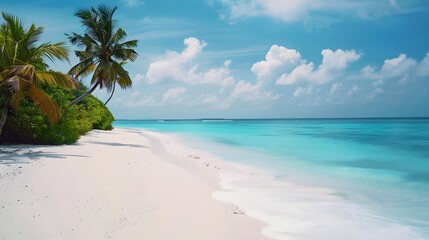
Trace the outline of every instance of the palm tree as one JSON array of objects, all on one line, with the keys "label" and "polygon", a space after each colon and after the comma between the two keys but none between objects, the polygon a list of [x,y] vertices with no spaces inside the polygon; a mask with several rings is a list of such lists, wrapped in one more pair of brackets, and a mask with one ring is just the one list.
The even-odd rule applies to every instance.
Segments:
[{"label": "palm tree", "polygon": [[66,89],[73,89],[78,86],[77,82],[71,77],[61,73],[50,71],[46,71],[47,65],[44,61],[44,57],[53,60],[68,60],[68,53],[64,43],[62,42],[52,44],[46,43],[36,44],[43,31],[42,27],[37,27],[33,24],[27,29],[24,28],[23,24],[17,17],[3,13],[1,14],[4,21],[0,26],[0,88],[5,100],[1,114],[0,121],[0,135],[6,122],[9,111],[19,109],[21,101],[24,97],[28,97],[32,100],[37,103],[42,113],[46,115],[51,124],[58,122],[60,118],[60,113],[56,103],[38,87],[41,84],[48,84],[57,86]]},{"label": "palm tree", "polygon": [[118,7],[111,8],[101,5],[96,8],[84,9],[75,13],[75,16],[79,17],[85,29],[85,33],[82,35],[75,33],[68,35],[70,42],[83,50],[75,51],[76,56],[79,58],[80,62],[71,68],[69,73],[76,78],[87,76],[93,73],[91,80],[92,87],[84,94],[72,101],[69,105],[73,105],[78,103],[91,94],[97,87],[106,88],[109,92],[113,92],[116,81],[122,88],[131,87],[132,82],[127,71],[123,68],[121,63],[127,61],[135,61],[138,55],[133,49],[137,46],[137,40],[133,40],[122,42],[127,36],[126,32],[121,28],[116,29],[116,22],[112,17]]},{"label": "palm tree", "polygon": [[[132,83],[129,77],[126,77],[124,78],[120,76],[128,76],[128,73],[123,73],[125,74],[118,74],[115,79],[113,85],[110,96],[106,102],[105,101],[104,105],[108,105],[107,104],[111,99],[112,98],[115,91],[116,83],[123,89],[125,89],[132,85]],[[121,62],[120,65],[122,66],[127,63],[125,62]]]}]

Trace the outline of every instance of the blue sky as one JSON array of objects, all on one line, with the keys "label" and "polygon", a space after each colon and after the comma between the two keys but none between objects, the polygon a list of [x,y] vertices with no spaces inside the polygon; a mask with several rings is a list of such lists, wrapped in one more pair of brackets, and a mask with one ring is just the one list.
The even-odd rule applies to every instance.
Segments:
[{"label": "blue sky", "polygon": [[[82,32],[81,24],[73,14],[78,9],[105,4],[119,7],[116,16],[119,25],[127,31],[129,39],[139,39],[138,60],[126,65],[134,82],[133,88],[126,91],[118,91],[109,105],[117,119],[164,118],[196,118],[219,117],[229,118],[328,117],[388,117],[429,116],[429,15],[429,5],[426,0],[230,0],[113,0],[107,1],[93,0],[89,6],[88,1],[16,0],[1,0],[0,10],[17,15],[28,24],[33,23],[45,27],[44,41],[68,41],[63,33]],[[78,60],[73,57],[70,63],[58,63],[51,65],[54,69],[66,71]],[[109,96],[103,90],[97,90],[96,95],[104,101]]]}]

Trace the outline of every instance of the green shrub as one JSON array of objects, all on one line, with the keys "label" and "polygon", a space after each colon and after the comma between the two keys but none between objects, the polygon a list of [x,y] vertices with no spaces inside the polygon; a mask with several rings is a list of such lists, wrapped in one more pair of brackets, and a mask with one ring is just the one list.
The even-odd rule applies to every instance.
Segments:
[{"label": "green shrub", "polygon": [[[36,104],[28,99],[24,99],[19,110],[10,114],[3,129],[0,139],[0,143],[7,143],[50,144],[57,145],[74,143],[79,139],[80,135],[84,134],[93,129],[111,130],[114,118],[110,111],[106,108],[102,102],[93,96],[89,96],[80,104],[69,107],[68,104],[71,100],[84,93],[87,89],[83,86],[77,90],[70,92],[51,86],[45,85],[41,88],[56,101],[61,110],[61,120],[56,124],[51,126],[44,115],[43,116]],[[3,107],[4,98],[0,95],[0,103]]]}]

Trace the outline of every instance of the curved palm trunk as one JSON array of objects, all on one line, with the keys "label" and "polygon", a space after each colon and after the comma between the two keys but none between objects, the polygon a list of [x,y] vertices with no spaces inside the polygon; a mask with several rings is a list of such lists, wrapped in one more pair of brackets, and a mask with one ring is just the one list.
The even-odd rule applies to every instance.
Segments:
[{"label": "curved palm trunk", "polygon": [[115,90],[116,84],[115,82],[114,84],[111,95],[110,96],[106,102],[104,103],[105,107],[109,101],[110,101],[113,96]]},{"label": "curved palm trunk", "polygon": [[2,132],[2,131],[7,119],[9,109],[8,104],[4,104],[0,119],[0,136]]},{"label": "curved palm trunk", "polygon": [[100,82],[99,81],[88,91],[71,102],[70,102],[68,106],[72,106],[79,103],[80,102],[90,95],[94,90],[95,92],[95,89],[99,86]]}]

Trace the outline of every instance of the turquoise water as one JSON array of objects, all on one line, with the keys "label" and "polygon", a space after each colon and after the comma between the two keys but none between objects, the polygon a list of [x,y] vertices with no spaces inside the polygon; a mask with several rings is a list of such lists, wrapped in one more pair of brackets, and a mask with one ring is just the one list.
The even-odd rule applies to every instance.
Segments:
[{"label": "turquoise water", "polygon": [[[274,120],[192,121],[115,121],[115,127],[140,128],[162,132],[181,134],[190,145],[215,154],[226,160],[261,168],[271,172],[275,179],[295,182],[308,186],[334,189],[337,196],[346,201],[361,206],[375,214],[415,228],[423,239],[429,239],[429,119],[321,119],[287,120]],[[410,239],[405,237],[397,239]]]}]

